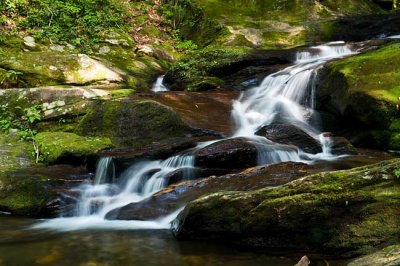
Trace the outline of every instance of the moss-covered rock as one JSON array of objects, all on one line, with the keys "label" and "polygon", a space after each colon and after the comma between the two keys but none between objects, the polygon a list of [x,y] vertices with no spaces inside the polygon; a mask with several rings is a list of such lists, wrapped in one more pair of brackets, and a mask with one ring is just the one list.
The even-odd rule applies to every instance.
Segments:
[{"label": "moss-covered rock", "polygon": [[299,1],[285,0],[281,1],[269,0],[250,1],[231,0],[227,1],[217,0],[195,0],[196,3],[205,10],[206,15],[210,18],[226,26],[226,30],[223,31],[214,43],[224,43],[229,45],[242,44],[245,42],[252,44],[250,46],[262,48],[277,48],[298,46],[310,42],[329,40],[334,32],[335,26],[334,20],[339,17],[346,16],[355,16],[383,12],[370,1],[365,0],[315,1]]},{"label": "moss-covered rock", "polygon": [[75,133],[85,136],[103,136],[111,138],[114,143],[119,146],[125,146],[138,147],[171,138],[180,137],[184,137],[192,132],[191,128],[185,124],[177,114],[170,108],[156,102],[155,101],[100,101],[95,104],[83,119]]},{"label": "moss-covered rock", "polygon": [[276,188],[266,188],[250,192],[221,192],[209,195],[192,202],[187,206],[176,222],[175,233],[180,239],[212,239],[244,245],[274,248],[312,249],[322,252],[328,251],[337,252],[342,255],[369,252],[379,246],[395,244],[400,241],[400,209],[399,205],[400,181],[394,172],[400,168],[400,159],[395,159],[368,166],[341,171],[322,173],[305,177]]},{"label": "moss-covered rock", "polygon": [[113,147],[111,140],[107,138],[95,137],[85,137],[79,136],[73,133],[61,132],[42,132],[36,135],[36,144],[38,145],[43,162],[50,163],[61,162],[67,160],[72,160],[75,158],[82,159],[82,164],[85,157],[92,155],[101,150]]},{"label": "moss-covered rock", "polygon": [[[318,108],[343,117],[342,121],[346,121],[350,125],[356,124],[370,132],[364,135],[364,139],[372,139],[379,135],[377,143],[385,144],[379,148],[385,148],[398,149],[397,134],[400,133],[395,119],[399,116],[396,106],[399,102],[400,88],[398,81],[400,78],[400,73],[397,71],[400,67],[400,44],[391,44],[380,49],[359,55],[329,63],[321,73],[320,78],[320,84],[318,92]],[[383,134],[384,131],[392,132],[388,134]],[[379,134],[375,131],[382,131]]]},{"label": "moss-covered rock", "polygon": [[49,85],[68,84],[87,84],[99,82],[121,82],[122,78],[120,74],[104,65],[100,62],[84,54],[70,54],[58,51],[26,51],[22,49],[11,48],[0,46],[0,67],[20,73],[17,78],[19,87],[33,87]]},{"label": "moss-covered rock", "polygon": [[48,183],[47,178],[31,177],[26,177],[14,176],[12,173],[0,174],[0,211],[3,211],[18,215],[31,216],[37,216],[43,213],[51,200],[54,200],[56,196],[54,192],[47,189]]},{"label": "moss-covered rock", "polygon": [[32,167],[34,163],[31,157],[32,145],[28,142],[22,141],[18,141],[15,135],[0,135],[0,211],[5,211],[20,215],[30,215],[34,216],[39,214],[47,204],[53,196],[52,192],[47,191],[46,186],[46,179],[37,178],[25,176],[15,176],[14,172],[20,169]]}]

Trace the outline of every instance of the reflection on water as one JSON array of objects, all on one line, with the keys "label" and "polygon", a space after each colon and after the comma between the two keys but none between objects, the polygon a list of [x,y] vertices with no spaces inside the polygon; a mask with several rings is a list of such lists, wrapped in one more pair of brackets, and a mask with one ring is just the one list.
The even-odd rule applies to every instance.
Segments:
[{"label": "reflection on water", "polygon": [[[138,231],[108,231],[104,230],[90,231],[78,231],[63,233],[26,229],[36,221],[27,219],[0,216],[0,266],[27,265],[83,265],[87,266],[104,265],[167,265],[198,266],[231,265],[235,266],[260,265],[293,266],[302,255],[295,255],[291,258],[276,256],[269,256],[262,253],[255,253],[207,243],[195,242],[177,242],[168,230]],[[345,265],[337,262],[329,265]]]}]

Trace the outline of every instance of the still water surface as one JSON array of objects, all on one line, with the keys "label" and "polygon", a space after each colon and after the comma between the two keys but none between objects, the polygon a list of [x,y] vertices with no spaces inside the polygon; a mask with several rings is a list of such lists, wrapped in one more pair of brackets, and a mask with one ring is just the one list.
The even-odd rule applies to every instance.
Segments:
[{"label": "still water surface", "polygon": [[[252,252],[231,247],[201,242],[177,242],[168,230],[155,230],[151,231],[137,230],[128,231],[96,230],[75,231],[64,233],[28,229],[36,220],[4,216],[0,216],[0,266],[51,265],[69,265],[74,266],[78,265],[87,266],[136,265],[209,266],[219,265],[246,266],[250,265],[293,266],[302,255],[298,254],[292,254],[288,256],[268,255],[264,252]],[[340,266],[345,264],[339,261],[329,261],[331,266]],[[316,265],[326,265],[322,259]]]}]

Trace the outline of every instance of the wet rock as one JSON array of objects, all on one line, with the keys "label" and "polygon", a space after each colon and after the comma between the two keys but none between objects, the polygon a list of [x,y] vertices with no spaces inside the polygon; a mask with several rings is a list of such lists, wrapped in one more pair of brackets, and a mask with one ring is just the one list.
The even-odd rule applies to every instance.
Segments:
[{"label": "wet rock", "polygon": [[322,152],[322,148],[320,142],[298,127],[290,124],[277,123],[273,123],[259,129],[256,133],[256,135],[263,136],[272,141],[278,143],[288,145],[293,145],[298,147],[305,152],[314,154]]},{"label": "wet rock", "polygon": [[139,99],[147,97],[166,105],[172,108],[181,116],[183,120],[191,126],[197,128],[201,128],[215,131],[227,135],[231,134],[233,130],[230,114],[232,107],[232,100],[240,95],[234,91],[221,91],[197,92],[185,93],[187,92],[170,92],[155,95],[153,93],[151,98],[146,95],[136,95]]},{"label": "wet rock", "polygon": [[[146,220],[155,219],[168,214],[181,207],[190,201],[198,198],[203,195],[218,191],[243,191],[284,184],[314,171],[313,167],[302,163],[287,162],[283,163],[252,168],[246,170],[238,174],[230,174],[219,176],[214,175],[204,179],[186,181],[169,186],[154,195],[145,202],[137,203],[133,203],[107,214],[107,219],[119,219],[123,220],[142,219]],[[211,173],[218,174],[218,170],[214,169],[198,169],[197,174],[206,176]]]},{"label": "wet rock", "polygon": [[354,16],[350,16],[343,18],[338,19],[335,23],[335,31],[332,36],[334,39],[348,41],[361,41],[381,37],[393,35],[397,35],[399,33],[398,30],[400,26],[400,17],[396,14],[378,14],[376,15]]},{"label": "wet rock", "polygon": [[395,170],[400,167],[400,159],[395,159],[375,164],[343,171],[321,173],[307,176],[276,188],[265,188],[249,192],[219,192],[198,199],[188,204],[174,225],[175,235],[180,239],[199,239],[216,240],[249,246],[259,246],[273,248],[311,249],[318,251],[332,252],[336,251],[343,255],[348,255],[371,251],[384,243],[397,243],[399,232],[399,221],[400,209],[397,202],[397,196],[400,190],[400,181],[395,175]]},{"label": "wet rock", "polygon": [[196,160],[196,166],[211,168],[219,168],[238,169],[242,169],[254,166],[257,164],[257,158],[258,152],[256,146],[250,142],[250,140],[243,138],[233,138],[219,141],[199,150],[195,152]]},{"label": "wet rock", "polygon": [[358,153],[356,149],[346,138],[342,137],[331,137],[330,140],[332,141],[331,152],[332,154],[339,155],[357,155]]}]

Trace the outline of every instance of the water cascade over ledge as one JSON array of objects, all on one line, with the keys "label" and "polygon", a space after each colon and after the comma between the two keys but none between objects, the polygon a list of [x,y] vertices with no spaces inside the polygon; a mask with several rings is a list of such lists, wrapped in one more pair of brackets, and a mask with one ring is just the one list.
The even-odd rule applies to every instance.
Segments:
[{"label": "water cascade over ledge", "polygon": [[[234,100],[232,114],[236,128],[231,138],[244,137],[256,146],[258,151],[258,164],[273,163],[288,161],[309,162],[316,160],[328,160],[337,158],[330,151],[331,140],[308,123],[315,107],[315,84],[318,68],[330,60],[354,54],[342,41],[313,47],[310,52],[297,52],[295,64],[266,77],[259,86],[250,89],[242,93],[238,100]],[[168,229],[180,210],[160,219],[151,221],[118,221],[105,219],[107,213],[131,203],[144,201],[160,190],[168,185],[167,176],[177,170],[182,170],[184,179],[194,178],[195,157],[189,151],[183,154],[176,155],[164,160],[144,161],[135,164],[130,167],[116,179],[115,168],[112,158],[103,158],[99,161],[94,184],[86,183],[77,189],[81,196],[72,216],[48,220],[34,226],[34,228],[45,228],[65,231],[92,228],[123,229]],[[269,125],[276,121],[298,127],[321,143],[322,152],[318,154],[308,153],[297,147],[279,144],[255,134],[261,127]],[[163,91],[168,90],[162,85],[163,75],[157,79],[152,91]],[[200,149],[218,141],[199,143],[196,149]]]}]

